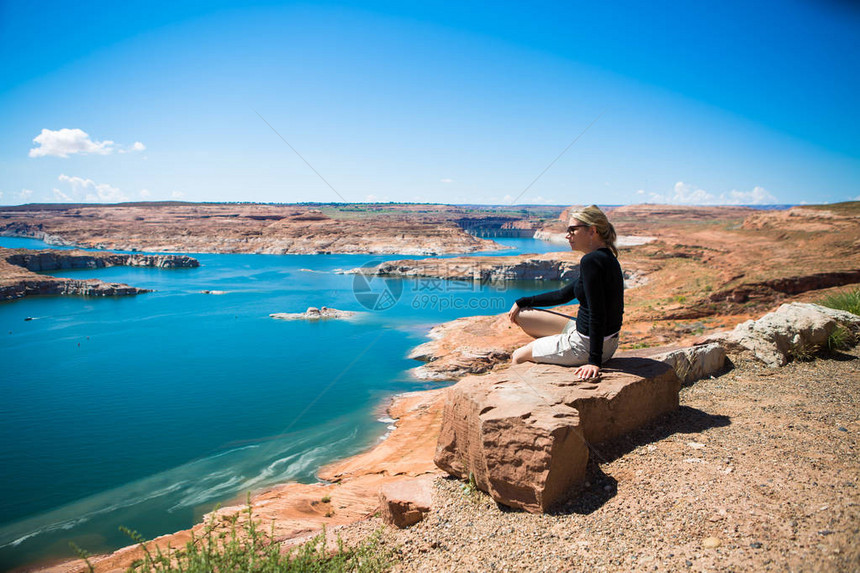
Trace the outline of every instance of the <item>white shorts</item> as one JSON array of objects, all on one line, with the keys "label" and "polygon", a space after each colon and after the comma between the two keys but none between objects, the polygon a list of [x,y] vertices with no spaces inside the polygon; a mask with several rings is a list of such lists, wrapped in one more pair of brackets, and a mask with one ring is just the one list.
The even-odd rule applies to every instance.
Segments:
[{"label": "white shorts", "polygon": [[[577,331],[575,327],[575,321],[570,320],[561,334],[538,338],[532,342],[532,358],[537,363],[553,364],[568,366],[576,366],[588,363],[590,348],[590,339]],[[605,362],[611,358],[617,349],[619,341],[617,333],[604,338],[602,362]]]}]

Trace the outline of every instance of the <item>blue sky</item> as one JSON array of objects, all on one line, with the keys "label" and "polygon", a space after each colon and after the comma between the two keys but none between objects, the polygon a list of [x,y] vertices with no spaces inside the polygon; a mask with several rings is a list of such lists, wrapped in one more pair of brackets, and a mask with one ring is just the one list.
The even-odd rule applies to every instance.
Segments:
[{"label": "blue sky", "polygon": [[712,204],[819,203],[860,199],[860,10],[841,0],[651,2],[231,2],[93,1],[53,2],[0,1],[0,203],[157,200],[294,202],[303,201],[395,201],[460,203],[622,204],[648,202]]}]

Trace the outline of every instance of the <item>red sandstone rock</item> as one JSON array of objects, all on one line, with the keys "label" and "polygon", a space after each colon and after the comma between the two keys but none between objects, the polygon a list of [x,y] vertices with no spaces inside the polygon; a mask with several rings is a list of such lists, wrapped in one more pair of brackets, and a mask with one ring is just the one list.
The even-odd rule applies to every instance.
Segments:
[{"label": "red sandstone rock", "polygon": [[406,528],[422,520],[432,507],[432,483],[435,476],[430,475],[415,479],[403,480],[389,483],[382,486],[379,493],[381,515],[384,521],[399,528]]},{"label": "red sandstone rock", "polygon": [[628,432],[679,406],[680,380],[668,364],[644,358],[617,358],[607,363],[599,381],[575,381],[572,369],[550,365],[524,365],[479,377],[467,377],[448,390],[435,460],[437,466],[453,475],[472,480],[499,503],[533,512],[545,511],[566,500],[572,489],[584,480],[589,442],[598,443]]}]

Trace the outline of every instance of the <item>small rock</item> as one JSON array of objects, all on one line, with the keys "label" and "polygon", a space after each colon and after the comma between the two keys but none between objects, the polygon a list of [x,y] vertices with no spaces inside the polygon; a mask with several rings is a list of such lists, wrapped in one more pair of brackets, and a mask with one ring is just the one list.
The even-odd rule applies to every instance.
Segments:
[{"label": "small rock", "polygon": [[838,426],[838,431],[844,432],[848,432],[848,429],[844,427],[840,426],[839,428]]},{"label": "small rock", "polygon": [[750,547],[754,549],[760,549],[762,546],[763,545],[759,542],[752,542],[751,544],[750,542]]},{"label": "small rock", "polygon": [[830,535],[834,532],[830,530],[821,530],[817,532],[819,535],[824,536]]},{"label": "small rock", "polygon": [[721,544],[721,540],[716,537],[708,537],[702,540],[702,547],[706,548],[710,548],[710,549],[719,547]]},{"label": "small rock", "polygon": [[381,487],[379,492],[381,513],[384,521],[400,528],[408,527],[420,521],[429,513],[432,503],[432,486],[433,476],[424,476],[424,477],[389,483]]}]

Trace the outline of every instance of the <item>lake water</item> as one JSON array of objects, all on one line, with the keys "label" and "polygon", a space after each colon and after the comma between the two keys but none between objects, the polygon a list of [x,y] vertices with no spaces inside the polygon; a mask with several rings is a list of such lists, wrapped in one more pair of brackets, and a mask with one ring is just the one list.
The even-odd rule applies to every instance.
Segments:
[{"label": "lake water", "polygon": [[[368,255],[199,255],[200,268],[167,270],[122,267],[58,272],[60,276],[103,279],[155,290],[139,296],[110,298],[30,297],[0,305],[0,570],[44,559],[70,556],[69,541],[97,554],[131,543],[117,528],[122,524],[150,538],[191,526],[218,503],[285,481],[313,482],[319,466],[359,452],[381,439],[390,428],[380,406],[394,394],[438,386],[413,379],[407,371],[420,364],[405,358],[435,324],[463,316],[504,313],[518,296],[558,287],[551,282],[499,286],[421,279],[409,281],[374,279],[370,283],[336,270],[409,257]],[[355,320],[310,322],[274,320],[270,312],[301,312],[311,305],[362,312]],[[499,239],[513,249],[504,253],[559,251],[565,247],[528,239]],[[0,237],[0,247],[45,248],[41,241]]]}]

